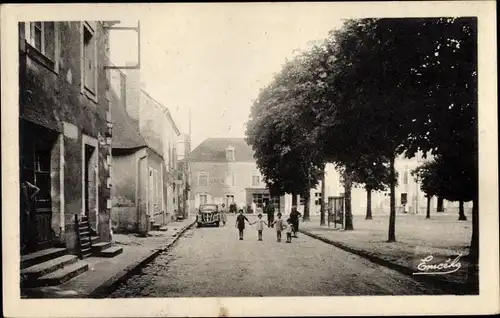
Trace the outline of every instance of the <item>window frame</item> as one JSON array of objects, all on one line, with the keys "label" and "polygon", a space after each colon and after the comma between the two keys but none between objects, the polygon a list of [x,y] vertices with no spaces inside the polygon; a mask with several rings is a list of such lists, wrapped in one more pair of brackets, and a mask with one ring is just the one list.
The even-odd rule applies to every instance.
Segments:
[{"label": "window frame", "polygon": [[[54,21],[27,21],[29,22],[24,22],[22,27],[24,30],[24,43],[26,43],[25,52],[34,60],[51,71],[57,74],[59,73],[59,68],[58,59],[60,46],[59,45],[59,26],[58,22]],[[53,56],[47,55],[46,48],[46,28],[48,23],[53,23],[53,35],[54,49]],[[36,48],[33,35],[34,34],[33,30],[35,27],[35,23],[39,23],[37,22],[41,23],[41,42],[40,49]]]},{"label": "window frame", "polygon": [[[227,186],[234,187],[235,185],[235,174],[232,172],[228,172],[226,175],[226,182],[225,182]],[[231,183],[228,183],[228,179],[229,177],[233,177],[231,179]]]},{"label": "window frame", "polygon": [[[261,182],[261,178],[260,174],[256,173],[252,173],[251,179],[251,183],[252,187],[256,187],[260,186]],[[258,180],[257,184],[254,184],[254,177],[257,177],[258,179]]]},{"label": "window frame", "polygon": [[[209,186],[209,173],[207,172],[198,172],[198,176],[197,180],[198,182],[198,186]],[[200,184],[200,177],[202,176],[206,176],[206,179],[207,181],[205,185]]]},{"label": "window frame", "polygon": [[[227,148],[226,151],[226,160],[229,161],[235,161],[235,152],[234,148]],[[231,156],[228,156],[228,154],[231,154]]]},{"label": "window frame", "polygon": [[[98,102],[98,62],[97,47],[96,24],[88,21],[83,21],[80,25],[80,36],[81,46],[80,50],[81,54],[80,62],[81,80],[81,93],[85,95],[90,99],[96,103]],[[91,35],[93,46],[93,55],[94,67],[93,71],[94,81],[94,91],[86,85],[86,74],[85,70],[86,66],[85,56],[85,32],[87,29]]]},{"label": "window frame", "polygon": [[[198,194],[199,202],[200,205],[208,203],[208,194],[204,193],[200,193]],[[202,197],[205,197],[205,202],[202,202]]]}]

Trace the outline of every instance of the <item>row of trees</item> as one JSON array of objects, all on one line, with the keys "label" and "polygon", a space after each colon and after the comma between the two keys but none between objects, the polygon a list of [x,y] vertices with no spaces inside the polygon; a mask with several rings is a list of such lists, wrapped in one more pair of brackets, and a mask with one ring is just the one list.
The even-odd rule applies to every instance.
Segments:
[{"label": "row of trees", "polygon": [[[333,163],[341,171],[345,189],[346,229],[353,229],[350,201],[350,193],[352,185],[363,184],[369,200],[372,191],[390,187],[390,211],[388,241],[395,242],[395,190],[397,179],[394,163],[397,156],[404,155],[410,159],[419,151],[432,154],[439,169],[440,182],[443,186],[435,193],[430,190],[429,195],[439,195],[452,200],[473,201],[473,231],[470,254],[477,260],[478,236],[477,175],[477,22],[475,18],[396,18],[347,20],[341,29],[331,31],[326,39],[286,62],[271,84],[261,90],[252,107],[247,127],[247,142],[254,148],[256,161],[273,196],[288,193],[305,195],[309,200],[309,190],[323,178],[325,163]],[[423,178],[424,167],[414,176]],[[308,218],[308,211],[304,211],[304,218]]]}]

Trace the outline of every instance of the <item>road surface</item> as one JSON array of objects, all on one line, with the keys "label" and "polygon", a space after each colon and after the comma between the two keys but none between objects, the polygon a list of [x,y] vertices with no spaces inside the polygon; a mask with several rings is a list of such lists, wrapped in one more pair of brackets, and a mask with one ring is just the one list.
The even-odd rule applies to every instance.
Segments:
[{"label": "road surface", "polygon": [[[301,234],[289,244],[276,242],[275,229],[264,228],[263,241],[258,241],[256,228],[247,225],[243,242],[238,239],[238,232],[234,225],[235,217],[229,215],[227,227],[195,228],[188,230],[172,249],[159,255],[156,259],[142,269],[141,273],[131,277],[109,296],[113,298],[142,297],[189,297],[298,296],[365,295],[403,295],[442,294],[442,292],[425,286],[402,274],[359,257],[322,242]],[[249,216],[251,222],[256,216]]]}]

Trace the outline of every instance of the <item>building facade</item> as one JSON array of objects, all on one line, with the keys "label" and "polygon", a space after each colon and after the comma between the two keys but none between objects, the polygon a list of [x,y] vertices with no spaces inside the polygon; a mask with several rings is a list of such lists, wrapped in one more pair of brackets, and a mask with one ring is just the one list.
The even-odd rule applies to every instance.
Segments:
[{"label": "building facade", "polygon": [[[123,140],[122,146],[129,149],[126,153],[113,146],[114,155],[113,159],[120,160],[116,165],[122,165],[121,160],[139,162],[135,166],[136,187],[140,187],[140,181],[144,186],[143,195],[135,191],[135,200],[140,200],[141,204],[134,204],[131,208],[140,210],[135,214],[130,211],[117,214],[115,219],[121,214],[121,229],[127,228],[144,231],[146,224],[163,225],[176,218],[176,213],[179,208],[179,196],[182,200],[183,180],[177,168],[177,147],[180,137],[180,133],[168,109],[148,94],[140,80],[140,71],[136,69],[129,69],[125,73],[115,72],[111,75],[111,84],[119,99],[120,106],[117,111],[128,132],[142,142],[132,142],[134,153],[133,158],[129,157],[125,160],[125,156],[129,156],[132,149],[127,144],[127,140]],[[136,153],[139,149],[137,143],[146,148],[142,153],[146,150],[148,161],[141,162],[143,156]],[[115,176],[116,182],[120,183],[123,176]],[[146,211],[146,217],[142,217],[142,208]],[[132,187],[133,184],[125,183],[124,187]],[[143,180],[137,174],[143,175],[147,180]],[[124,204],[132,205],[132,203],[121,203],[115,202],[119,205]],[[117,211],[123,208],[116,206]],[[116,141],[117,147],[121,143]],[[145,222],[146,218],[152,222]],[[129,189],[127,193],[133,193]],[[141,195],[146,197],[141,199]]]},{"label": "building facade", "polygon": [[[105,66],[108,60],[108,33],[101,21],[77,22],[29,22],[19,24],[19,64],[20,180],[36,185],[40,190],[34,201],[32,224],[34,229],[36,250],[57,246],[65,246],[73,253],[77,248],[77,236],[75,226],[75,217],[87,216],[92,229],[101,241],[110,241],[110,190],[108,186],[110,157],[109,100],[109,84]],[[26,230],[21,228],[21,236],[27,236]]]},{"label": "building facade", "polygon": [[[398,175],[398,182],[395,188],[396,210],[399,213],[403,213],[406,205],[406,212],[413,214],[425,214],[427,207],[427,199],[424,192],[421,191],[420,185],[411,174],[410,172],[426,161],[432,160],[431,155],[424,159],[420,153],[413,158],[406,158],[402,155],[395,160],[395,169]],[[342,196],[344,193],[344,188],[341,180],[341,176],[332,164],[327,164],[325,171],[325,187],[326,197],[335,196]],[[353,215],[365,215],[367,206],[367,195],[364,187],[353,187],[351,193],[351,206]],[[372,191],[372,214],[389,214],[390,210],[390,191]],[[321,182],[315,189],[311,189],[311,198],[315,198],[310,203],[311,215],[319,215],[321,204]],[[443,204],[444,212],[451,213],[458,213],[458,202],[454,202],[443,200]],[[431,198],[431,210],[436,211],[438,204],[438,198]],[[464,205],[465,211],[470,213],[473,204],[469,202]],[[303,210],[304,202],[302,199],[300,209]]]},{"label": "building facade", "polygon": [[202,203],[211,203],[224,204],[228,206],[232,203],[236,203],[239,209],[245,209],[251,205],[252,201],[256,202],[258,211],[262,211],[264,201],[269,198],[278,210],[284,212],[286,196],[276,197],[271,197],[255,162],[252,149],[248,146],[243,138],[208,138],[192,151],[190,158],[191,180],[190,200],[192,209],[196,210]]},{"label": "building facade", "polygon": [[133,120],[126,111],[125,102],[126,82],[124,73],[113,69],[111,77],[112,84],[111,99],[111,116],[113,124],[112,157],[111,175],[112,183],[111,193],[112,201],[112,222],[113,230],[117,232],[132,232],[146,234],[151,228],[151,221],[156,220],[162,225],[170,221],[166,218],[165,199],[163,192],[163,173],[164,161],[162,156],[152,148],[148,144],[139,132],[138,122]]}]

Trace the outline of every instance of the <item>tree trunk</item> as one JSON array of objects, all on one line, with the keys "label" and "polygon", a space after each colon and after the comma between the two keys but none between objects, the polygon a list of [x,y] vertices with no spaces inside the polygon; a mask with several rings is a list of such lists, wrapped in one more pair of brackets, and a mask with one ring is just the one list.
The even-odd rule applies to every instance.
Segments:
[{"label": "tree trunk", "polygon": [[459,218],[458,220],[462,221],[466,221],[467,219],[464,212],[464,201],[459,201]]},{"label": "tree trunk", "polygon": [[427,206],[426,219],[430,219],[431,201],[432,196],[431,198],[431,196],[427,196]]},{"label": "tree trunk", "polygon": [[349,173],[345,172],[344,181],[344,185],[345,191],[344,195],[345,213],[344,218],[345,216],[345,226],[344,230],[353,230],[353,224],[351,206],[351,193],[352,185],[351,176]]},{"label": "tree trunk", "polygon": [[444,205],[443,203],[444,199],[440,197],[438,197],[437,206],[437,212],[444,212]]},{"label": "tree trunk", "polygon": [[306,192],[304,195],[305,202],[304,209],[303,213],[304,212],[302,217],[303,221],[309,221],[310,219],[310,192]]},{"label": "tree trunk", "polygon": [[388,238],[388,242],[394,242],[396,241],[395,232],[395,219],[396,215],[395,196],[395,184],[396,180],[395,175],[395,166],[394,168],[395,157],[393,154],[390,159],[390,212],[389,225]]},{"label": "tree trunk", "polygon": [[478,204],[478,200],[474,198],[473,202],[472,213],[472,233],[471,240],[468,257],[471,264],[468,277],[469,283],[477,284],[476,279],[478,279],[477,273],[478,269],[479,255],[479,225]]},{"label": "tree trunk", "polygon": [[325,187],[326,189],[325,180],[325,172],[324,169],[322,174],[321,181],[321,202],[320,211],[320,225],[325,225],[326,223],[325,218],[326,198],[326,192]]},{"label": "tree trunk", "polygon": [[372,189],[366,189],[367,197],[367,206],[366,215],[365,219],[367,220],[371,220],[372,218],[371,200]]},{"label": "tree trunk", "polygon": [[297,195],[294,193],[292,193],[292,207],[295,206],[297,206]]}]

